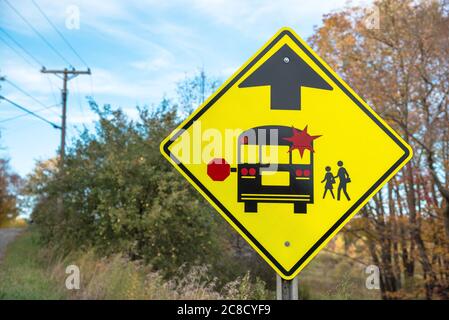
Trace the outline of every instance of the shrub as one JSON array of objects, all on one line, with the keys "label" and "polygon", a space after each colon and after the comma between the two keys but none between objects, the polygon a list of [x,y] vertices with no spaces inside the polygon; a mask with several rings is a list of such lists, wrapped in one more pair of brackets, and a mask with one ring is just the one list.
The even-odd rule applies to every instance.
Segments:
[{"label": "shrub", "polygon": [[[33,176],[29,179],[28,190],[36,199],[32,218],[40,228],[44,241],[54,243],[67,252],[78,249],[94,247],[103,254],[119,253],[134,260],[142,260],[167,274],[171,274],[184,264],[191,266],[214,262],[217,253],[222,251],[221,242],[216,239],[220,233],[217,227],[216,216],[211,209],[178,173],[161,156],[159,150],[160,140],[178,123],[175,108],[165,99],[156,111],[140,110],[140,118],[136,121],[128,119],[121,110],[113,110],[108,106],[100,108],[93,102],[93,108],[100,117],[94,133],[85,131],[68,150],[62,173],[57,171],[57,162],[52,161],[39,164]],[[61,215],[57,209],[62,200],[64,209]]]}]

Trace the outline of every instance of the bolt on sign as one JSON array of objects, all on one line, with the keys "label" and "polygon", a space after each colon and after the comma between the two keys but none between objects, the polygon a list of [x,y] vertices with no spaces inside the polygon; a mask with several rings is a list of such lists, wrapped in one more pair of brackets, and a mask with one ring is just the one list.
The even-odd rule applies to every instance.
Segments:
[{"label": "bolt on sign", "polygon": [[294,278],[326,244],[412,156],[412,150],[390,126],[384,121],[291,29],[283,28],[276,34],[203,104],[175,129],[161,144],[161,152],[175,167],[285,280]]}]

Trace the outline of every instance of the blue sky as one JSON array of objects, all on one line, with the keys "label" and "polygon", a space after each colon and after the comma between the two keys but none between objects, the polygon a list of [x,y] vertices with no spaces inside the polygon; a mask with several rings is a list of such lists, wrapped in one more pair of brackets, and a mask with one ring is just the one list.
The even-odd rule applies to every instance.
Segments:
[{"label": "blue sky", "polygon": [[[222,0],[161,1],[113,0],[61,0],[57,1],[35,0],[92,70],[92,76],[80,76],[69,82],[68,114],[68,141],[76,136],[83,125],[90,126],[95,119],[84,97],[92,94],[99,104],[108,103],[122,108],[132,117],[136,115],[136,105],[151,105],[160,101],[163,96],[174,96],[176,83],[203,68],[212,76],[226,79],[273,35],[280,27],[289,26],[305,39],[311,35],[315,26],[321,23],[322,15],[345,7],[348,3],[365,5],[368,1],[325,0],[319,1],[288,0],[264,1]],[[54,157],[60,141],[60,131],[33,117],[27,116],[5,121],[24,113],[0,100],[0,154],[10,158],[12,168],[23,176],[31,171],[36,161]],[[62,82],[57,76],[41,74],[39,65],[28,58],[29,63],[1,41],[0,43],[0,74],[33,96],[46,106],[58,105],[39,114],[56,123],[60,123],[60,89]],[[68,65],[55,53],[10,8],[4,1],[0,0],[0,26],[47,68],[64,68]],[[8,0],[76,69],[87,68],[56,33],[30,0]],[[0,94],[32,110],[42,109],[42,106],[7,83],[1,82]],[[70,29],[65,26],[73,5],[79,8],[79,29]],[[21,50],[0,31],[0,37],[16,50]]]}]

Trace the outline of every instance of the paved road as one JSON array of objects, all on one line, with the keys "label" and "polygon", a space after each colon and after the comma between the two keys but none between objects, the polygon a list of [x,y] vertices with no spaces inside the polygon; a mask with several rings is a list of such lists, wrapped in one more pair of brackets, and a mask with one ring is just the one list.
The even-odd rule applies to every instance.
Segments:
[{"label": "paved road", "polygon": [[23,229],[8,228],[6,229],[0,229],[0,262],[4,253],[5,253],[6,247],[8,243],[12,241]]}]

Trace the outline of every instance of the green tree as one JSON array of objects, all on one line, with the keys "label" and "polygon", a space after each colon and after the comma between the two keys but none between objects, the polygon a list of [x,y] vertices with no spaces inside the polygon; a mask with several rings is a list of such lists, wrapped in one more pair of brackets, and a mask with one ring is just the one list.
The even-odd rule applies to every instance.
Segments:
[{"label": "green tree", "polygon": [[[173,170],[161,156],[159,150],[160,141],[177,123],[176,106],[166,99],[155,110],[141,109],[139,120],[131,120],[120,110],[113,110],[110,106],[100,107],[91,100],[91,107],[100,116],[94,133],[84,131],[68,150],[62,176],[56,172],[57,166],[41,163],[29,180],[28,191],[38,197],[32,219],[42,227],[43,237],[50,241],[56,241],[67,249],[95,246],[104,254],[122,252],[134,259],[143,259],[159,269],[172,272],[183,264],[203,264],[211,261],[215,252],[219,251],[215,233],[215,223],[210,207],[200,200],[197,194],[179,174]],[[64,212],[59,217],[56,209],[58,198],[63,194]]]},{"label": "green tree", "polygon": [[180,107],[183,112],[186,115],[190,114],[192,111],[205,101],[218,87],[220,83],[219,79],[207,75],[203,69],[202,69],[191,77],[187,77],[181,81],[177,85],[177,100]]}]

